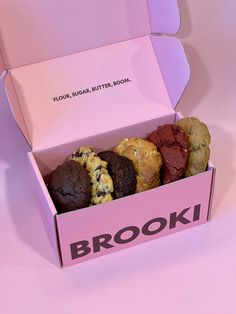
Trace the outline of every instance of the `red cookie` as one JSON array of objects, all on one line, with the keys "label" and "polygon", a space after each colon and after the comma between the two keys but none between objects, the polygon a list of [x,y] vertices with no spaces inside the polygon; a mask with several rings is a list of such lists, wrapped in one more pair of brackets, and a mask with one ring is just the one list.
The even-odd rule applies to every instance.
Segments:
[{"label": "red cookie", "polygon": [[187,135],[177,126],[173,124],[168,124],[159,127],[149,135],[148,140],[155,144],[160,152],[162,156],[163,160],[163,165],[161,175],[161,179],[164,184],[176,181],[182,177],[184,173],[187,166],[189,153],[188,148],[189,145]]}]

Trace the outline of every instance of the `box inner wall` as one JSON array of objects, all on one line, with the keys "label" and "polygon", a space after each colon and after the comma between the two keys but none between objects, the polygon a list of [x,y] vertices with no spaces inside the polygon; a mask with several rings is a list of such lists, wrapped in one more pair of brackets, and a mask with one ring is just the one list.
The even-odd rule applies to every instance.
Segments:
[{"label": "box inner wall", "polygon": [[92,146],[98,152],[104,150],[111,149],[119,143],[121,139],[129,137],[137,137],[146,138],[150,132],[157,128],[157,126],[169,123],[174,123],[177,115],[173,113],[168,115],[129,126],[89,137],[47,149],[38,151],[33,153],[41,174],[43,176],[47,175],[59,165],[64,162],[67,157],[76,149],[81,146],[86,145]]}]

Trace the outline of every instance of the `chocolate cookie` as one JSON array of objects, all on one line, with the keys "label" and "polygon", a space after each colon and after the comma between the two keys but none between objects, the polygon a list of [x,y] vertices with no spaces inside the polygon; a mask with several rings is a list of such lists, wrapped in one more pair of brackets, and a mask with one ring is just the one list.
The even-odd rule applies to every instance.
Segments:
[{"label": "chocolate cookie", "polygon": [[155,145],[150,142],[140,138],[128,138],[122,140],[116,147],[116,152],[120,155],[130,159],[133,163],[136,175],[137,183],[136,189],[136,193],[150,189],[156,187],[160,184],[159,173],[160,175],[160,169],[162,165],[162,159],[160,154],[157,150]]},{"label": "chocolate cookie", "polygon": [[133,194],[135,192],[136,188],[137,181],[136,179],[134,167],[131,161],[125,157],[119,155],[112,151],[104,151],[99,153],[98,154],[98,155],[101,159],[106,161],[108,164],[107,169],[112,178],[114,187],[113,198],[116,199]]},{"label": "chocolate cookie", "polygon": [[205,171],[207,166],[210,154],[209,144],[211,139],[209,131],[206,125],[198,119],[194,117],[190,117],[186,118],[183,118],[177,121],[176,125],[180,127],[187,135],[189,143],[189,159],[186,171],[185,172],[185,176],[191,176],[201,172]]},{"label": "chocolate cookie", "polygon": [[88,170],[90,178],[92,185],[92,193],[91,204],[95,204],[93,205],[104,203],[112,200],[112,194],[114,190],[113,183],[112,179],[107,170],[107,162],[101,160],[93,150],[92,148],[87,146],[83,146],[73,153],[70,158],[75,161],[78,162]]},{"label": "chocolate cookie", "polygon": [[48,185],[48,189],[58,211],[60,213],[66,212],[86,207],[90,204],[91,192],[91,186],[90,179],[88,173],[85,168],[78,163],[74,161],[70,160],[57,167],[52,173]]},{"label": "chocolate cookie", "polygon": [[182,177],[186,169],[188,161],[188,145],[189,147],[187,136],[179,127],[173,124],[167,124],[159,127],[149,135],[148,140],[155,144],[157,148],[160,152],[162,156],[163,160],[163,166],[161,172],[161,178],[163,183],[165,184],[176,181]]}]

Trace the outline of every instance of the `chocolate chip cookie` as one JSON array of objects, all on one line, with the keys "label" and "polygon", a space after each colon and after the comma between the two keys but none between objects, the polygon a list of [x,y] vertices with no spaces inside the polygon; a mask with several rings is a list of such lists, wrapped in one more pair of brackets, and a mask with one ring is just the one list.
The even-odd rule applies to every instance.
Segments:
[{"label": "chocolate chip cookie", "polygon": [[51,196],[59,213],[67,212],[89,206],[90,202],[91,194],[91,184],[89,176],[87,170],[78,163],[72,160],[70,160],[57,167],[50,175],[50,180],[48,184],[48,189]]},{"label": "chocolate chip cookie", "polygon": [[148,140],[155,144],[157,148],[160,152],[162,156],[163,160],[163,166],[161,172],[161,179],[164,185],[165,184],[175,181],[179,179],[183,176],[187,166],[189,154],[188,151],[188,140],[187,136],[183,130],[179,127],[173,124],[165,124],[167,125],[160,126],[154,131],[149,135]]},{"label": "chocolate chip cookie", "polygon": [[104,203],[112,200],[112,194],[114,190],[113,183],[112,179],[107,170],[107,162],[100,159],[90,146],[83,146],[71,155],[70,159],[71,159],[79,163],[86,168],[89,173],[90,178],[92,186],[92,193],[91,204],[95,204],[93,205]]},{"label": "chocolate chip cookie", "polygon": [[136,189],[136,193],[150,189],[156,187],[160,184],[160,179],[159,177],[162,164],[162,159],[160,154],[157,150],[155,145],[150,142],[140,138],[128,138],[122,140],[116,147],[116,152],[120,155],[130,159],[133,163],[136,174],[137,184]]},{"label": "chocolate chip cookie", "polygon": [[131,160],[130,160],[125,157],[119,155],[112,151],[104,151],[97,154],[101,159],[106,161],[108,164],[107,169],[112,178],[114,187],[113,198],[116,199],[133,194],[135,192],[137,183],[134,167]]},{"label": "chocolate chip cookie", "polygon": [[185,176],[191,176],[201,172],[205,171],[207,166],[210,154],[209,144],[211,139],[209,131],[207,126],[202,122],[198,119],[194,117],[189,117],[187,118],[183,118],[177,121],[176,125],[182,129],[187,135],[189,143],[189,159],[186,171],[185,172]]}]

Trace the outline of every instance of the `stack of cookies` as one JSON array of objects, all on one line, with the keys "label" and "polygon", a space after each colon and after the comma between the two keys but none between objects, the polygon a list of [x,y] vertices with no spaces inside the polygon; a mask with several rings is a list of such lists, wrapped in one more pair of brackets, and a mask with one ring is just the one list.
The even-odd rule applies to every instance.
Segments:
[{"label": "stack of cookies", "polygon": [[130,138],[122,139],[113,151],[109,150],[96,153],[90,146],[84,146],[79,148],[69,156],[66,161],[52,172],[48,184],[48,189],[59,213],[67,212],[85,207],[104,203],[116,199],[151,189],[163,184],[170,183],[185,177],[191,176],[206,170],[210,153],[209,147],[210,141],[210,135],[207,126],[195,117],[179,119],[175,124],[167,124],[159,127],[155,130],[151,132],[147,139],[137,138]]}]

